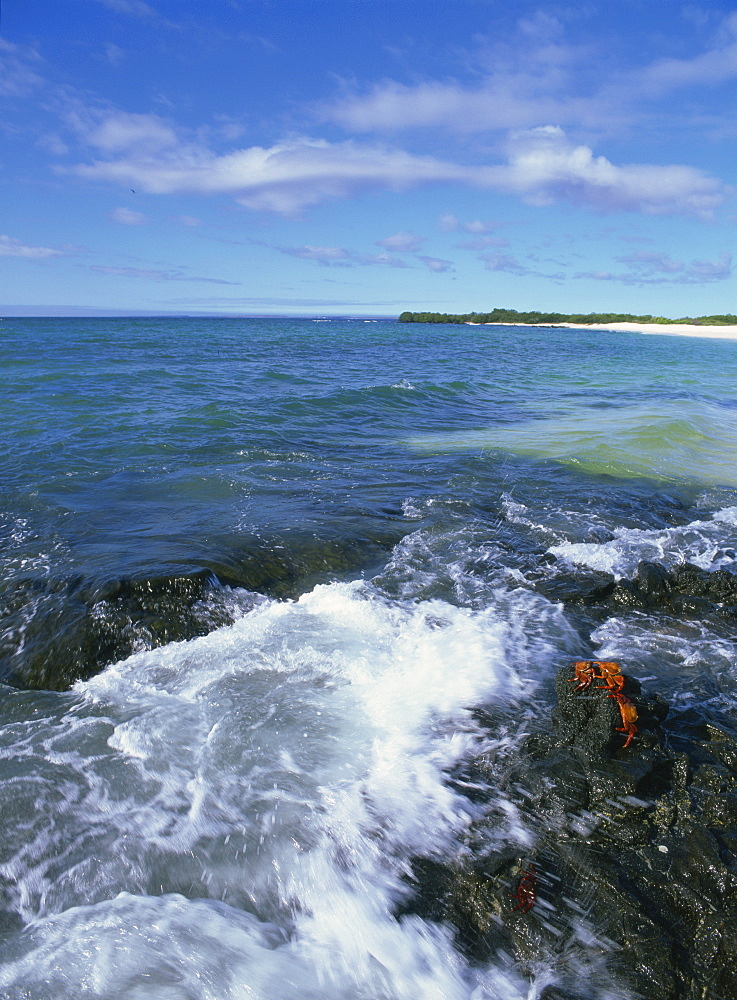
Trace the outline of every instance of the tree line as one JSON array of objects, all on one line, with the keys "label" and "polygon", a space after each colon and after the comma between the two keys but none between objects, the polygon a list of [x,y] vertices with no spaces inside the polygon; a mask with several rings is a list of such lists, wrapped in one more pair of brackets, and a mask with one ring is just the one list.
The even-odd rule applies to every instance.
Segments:
[{"label": "tree line", "polygon": [[707,326],[720,325],[737,325],[737,315],[727,314],[671,319],[660,316],[627,314],[623,313],[599,313],[577,314],[546,313],[533,311],[521,312],[511,309],[495,308],[489,312],[483,313],[474,312],[463,314],[455,314],[405,311],[398,318],[399,322],[414,323],[480,324],[489,323],[507,323],[511,325],[572,323],[585,325],[618,322],[626,322],[660,324],[690,324]]}]

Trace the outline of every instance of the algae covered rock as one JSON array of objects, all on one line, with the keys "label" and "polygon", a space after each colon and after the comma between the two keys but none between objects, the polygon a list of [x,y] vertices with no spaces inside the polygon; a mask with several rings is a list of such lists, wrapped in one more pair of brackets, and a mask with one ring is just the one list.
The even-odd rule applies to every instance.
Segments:
[{"label": "algae covered rock", "polygon": [[[548,728],[524,741],[518,753],[500,762],[492,753],[477,761],[478,776],[487,775],[489,809],[470,829],[466,852],[450,867],[418,861],[414,871],[416,898],[406,907],[455,927],[458,945],[474,959],[512,962],[533,977],[543,967],[555,977],[542,995],[551,1000],[579,1000],[618,995],[654,1000],[725,1000],[737,997],[737,844],[734,822],[737,799],[737,744],[727,732],[694,719],[668,719],[668,705],[624,673],[620,689],[636,709],[636,733],[628,747],[617,700],[599,680],[583,688],[570,665],[556,676],[557,703]],[[528,834],[516,849],[498,831],[514,810]],[[532,906],[518,905],[530,885],[534,889]]]}]

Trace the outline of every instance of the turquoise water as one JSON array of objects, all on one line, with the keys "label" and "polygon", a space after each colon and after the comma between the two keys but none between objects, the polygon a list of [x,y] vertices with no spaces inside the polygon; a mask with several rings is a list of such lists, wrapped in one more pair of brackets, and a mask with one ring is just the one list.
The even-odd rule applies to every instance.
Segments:
[{"label": "turquoise water", "polygon": [[[6,439],[0,479],[0,646],[2,673],[0,764],[11,800],[0,821],[0,985],[13,997],[408,997],[527,997],[531,984],[511,967],[468,967],[445,928],[394,916],[411,856],[451,857],[474,811],[446,778],[489,739],[471,709],[491,705],[511,732],[550,711],[550,678],[571,655],[617,656],[681,708],[697,701],[722,726],[737,725],[737,656],[730,628],[705,621],[687,628],[663,615],[576,616],[543,595],[539,581],[596,569],[631,577],[640,559],[734,569],[737,545],[737,342],[571,330],[398,324],[390,321],[259,319],[5,319],[0,422]],[[510,843],[526,843],[523,824],[504,831]]]}]

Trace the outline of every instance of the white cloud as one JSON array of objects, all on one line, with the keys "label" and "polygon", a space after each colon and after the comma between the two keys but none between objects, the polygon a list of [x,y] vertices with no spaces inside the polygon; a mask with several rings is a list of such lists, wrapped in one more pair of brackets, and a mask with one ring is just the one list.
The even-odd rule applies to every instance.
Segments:
[{"label": "white cloud", "polygon": [[323,110],[323,117],[350,131],[363,132],[443,127],[458,133],[470,133],[533,126],[547,120],[593,124],[599,119],[593,98],[555,97],[536,77],[522,85],[517,77],[493,76],[481,87],[469,88],[454,82],[429,81],[414,85],[406,85],[390,81],[376,85],[367,95],[342,97]]},{"label": "white cloud", "polygon": [[[334,144],[320,140],[296,140],[269,147],[250,147],[219,156],[204,148],[181,144],[175,148],[157,150],[156,155],[140,151],[140,139],[149,136],[147,123],[140,132],[116,120],[114,124],[103,123],[91,137],[96,144],[121,145],[128,140],[133,148],[124,157],[75,166],[71,171],[85,178],[112,182],[156,194],[187,192],[202,194],[230,194],[244,207],[290,215],[328,199],[352,197],[371,190],[403,191],[424,183],[447,181],[475,183],[479,171],[428,157],[419,157],[399,150],[346,142]],[[157,131],[152,129],[151,136],[155,139]]]},{"label": "white cloud", "polygon": [[179,145],[179,140],[174,130],[156,115],[118,112],[108,115],[94,127],[83,126],[86,141],[108,154],[127,152],[140,156],[157,154]]},{"label": "white cloud", "polygon": [[148,221],[147,216],[140,212],[124,207],[120,207],[115,209],[110,213],[110,217],[113,221],[123,225],[134,226],[145,225]]},{"label": "white cloud", "polygon": [[0,257],[17,257],[31,259],[44,259],[63,255],[60,251],[45,247],[23,244],[20,240],[4,235],[0,235]]},{"label": "white cloud", "polygon": [[[638,211],[653,214],[681,212],[707,218],[724,199],[728,189],[718,180],[688,166],[640,164],[617,166],[584,145],[573,145],[559,126],[543,126],[512,135],[507,163],[488,165],[464,165],[380,145],[298,138],[268,147],[255,146],[218,155],[202,145],[180,141],[172,128],[156,116],[116,113],[101,121],[85,123],[82,115],[76,115],[76,126],[107,158],[59,170],[156,194],[193,193],[203,195],[226,194],[248,209],[293,215],[329,199],[348,198],[379,190],[399,192],[431,183],[449,183],[516,194],[533,204],[546,205],[561,200],[609,211]],[[446,230],[461,228],[478,235],[493,226],[477,220],[461,224],[451,215],[440,222]],[[404,233],[388,239],[404,239]]]},{"label": "white cloud", "polygon": [[377,241],[377,245],[382,246],[394,252],[409,253],[413,253],[417,251],[421,248],[424,239],[412,233],[404,231],[400,231],[393,235],[381,240]]},{"label": "white cloud", "polygon": [[532,204],[545,205],[561,200],[590,205],[605,211],[627,210],[655,214],[683,213],[708,218],[724,199],[728,190],[719,180],[689,166],[636,164],[617,166],[602,156],[595,156],[589,146],[572,144],[558,126],[547,126],[516,134],[511,144],[509,162],[497,182],[499,186],[518,193]]}]

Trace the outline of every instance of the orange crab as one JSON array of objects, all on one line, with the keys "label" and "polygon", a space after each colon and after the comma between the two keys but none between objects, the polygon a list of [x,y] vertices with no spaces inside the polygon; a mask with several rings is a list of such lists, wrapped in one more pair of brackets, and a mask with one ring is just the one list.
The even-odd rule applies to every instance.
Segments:
[{"label": "orange crab", "polygon": [[634,725],[638,717],[637,709],[632,701],[619,691],[607,695],[616,699],[619,707],[623,725],[617,728],[618,732],[626,733],[627,737],[623,745],[623,749],[629,746],[637,732],[637,727]]},{"label": "orange crab", "polygon": [[597,678],[603,680],[605,684],[597,686],[601,689],[608,689],[615,692],[622,692],[626,678],[621,673],[620,663],[613,661],[595,661],[600,670]]},{"label": "orange crab", "polygon": [[[573,682],[579,682],[574,690],[584,690],[590,687],[594,679],[603,679],[607,681],[606,686],[613,689],[617,686],[612,680],[621,673],[620,664],[615,661],[603,661],[581,660],[573,662],[574,678],[569,679]],[[599,668],[600,672],[595,674],[595,668]],[[622,678],[620,689],[624,682]]]},{"label": "orange crab", "polygon": [[573,691],[586,690],[592,685],[594,679],[603,680],[603,684],[597,685],[597,689],[607,690],[608,696],[616,699],[622,719],[622,727],[617,727],[617,731],[625,733],[626,737],[623,748],[628,747],[632,742],[637,732],[636,721],[638,717],[637,709],[633,703],[623,692],[625,677],[621,672],[620,664],[616,661],[599,661],[582,660],[573,662],[574,676],[570,681],[578,684]]},{"label": "orange crab", "polygon": [[574,677],[569,680],[572,682],[578,682],[574,691],[583,690],[587,689],[593,682],[595,675],[593,671],[595,661],[584,660],[574,661],[572,665],[574,669]]}]

